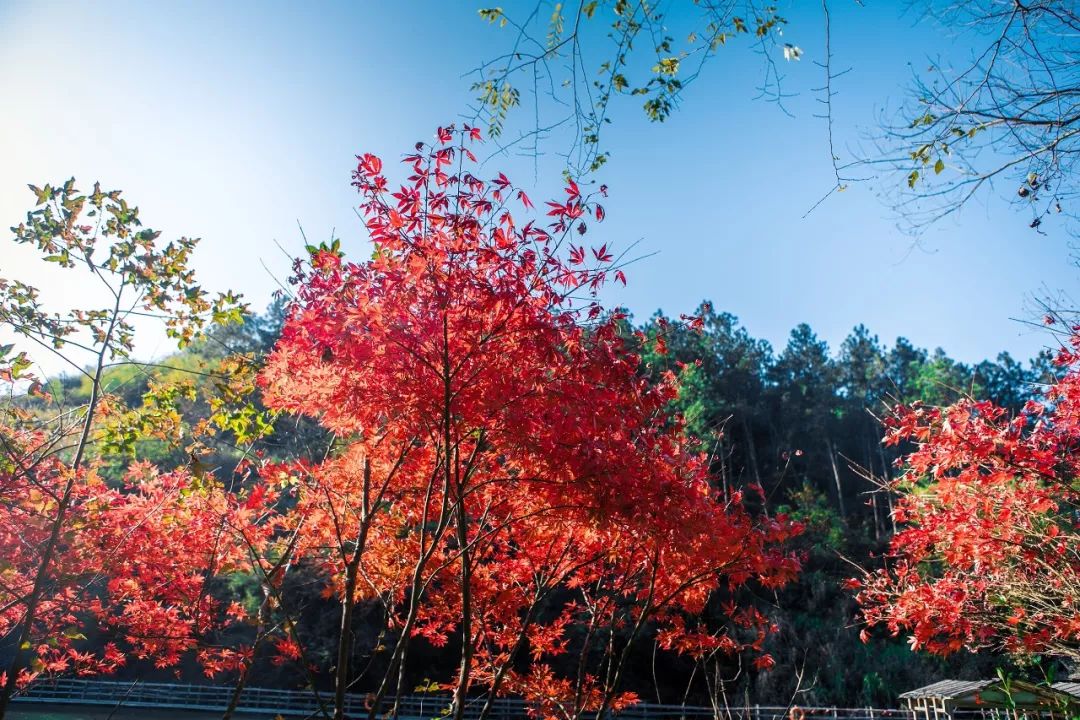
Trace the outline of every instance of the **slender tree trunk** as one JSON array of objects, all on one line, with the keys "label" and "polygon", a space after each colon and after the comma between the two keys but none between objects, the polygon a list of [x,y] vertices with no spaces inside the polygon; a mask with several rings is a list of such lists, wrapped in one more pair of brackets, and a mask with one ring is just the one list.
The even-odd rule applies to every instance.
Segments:
[{"label": "slender tree trunk", "polygon": [[249,673],[249,668],[245,667],[242,671],[235,685],[228,704],[222,715],[222,720],[231,720],[239,704],[240,699],[246,686]]},{"label": "slender tree trunk", "polygon": [[725,502],[729,500],[729,483],[727,469],[725,440],[722,432],[718,439],[722,489]]},{"label": "slender tree trunk", "polygon": [[[699,666],[704,666],[704,661],[699,662],[695,662],[688,679],[686,687],[683,693],[680,705],[680,713],[679,720],[686,720],[686,709],[688,700]],[[707,675],[707,671],[702,673]],[[707,676],[706,681],[707,684]]]},{"label": "slender tree trunk", "polygon": [[249,677],[251,668],[254,662],[256,654],[262,642],[268,621],[268,611],[269,596],[267,593],[260,608],[256,631],[256,638],[252,645],[251,659],[243,665],[227,706],[222,715],[222,720],[231,720],[238,706]]},{"label": "slender tree trunk", "polygon": [[[404,693],[407,670],[408,650],[408,644],[407,641],[402,650],[400,660],[398,666],[398,675],[393,704],[391,712],[391,717],[396,720],[399,716],[401,701]],[[388,668],[389,673],[393,668]]]},{"label": "slender tree trunk", "polygon": [[334,720],[344,720],[346,695],[350,682],[350,665],[353,648],[353,618],[355,606],[355,596],[359,574],[359,566],[363,556],[372,513],[375,511],[370,498],[371,467],[370,460],[365,457],[363,469],[363,490],[361,514],[361,521],[352,555],[346,567],[345,584],[337,652],[337,662],[335,670],[335,685]]},{"label": "slender tree trunk", "polygon": [[745,416],[741,417],[741,422],[747,441],[747,455],[752,472],[756,483],[760,486],[762,483],[756,455],[756,447],[754,442],[753,433]]},{"label": "slender tree trunk", "polygon": [[877,499],[877,491],[872,491],[871,496],[871,502],[874,524],[874,538],[876,542],[880,541],[881,529],[880,517]]},{"label": "slender tree trunk", "polygon": [[346,571],[346,580],[343,599],[337,653],[337,660],[335,670],[335,687],[334,720],[344,720],[346,695],[350,679],[349,674],[349,668],[352,649],[352,628],[358,570],[358,566],[350,563]]},{"label": "slender tree trunk", "polygon": [[466,499],[465,482],[461,475],[460,459],[454,449],[453,426],[453,409],[452,366],[449,351],[449,329],[448,316],[444,311],[442,321],[443,340],[442,347],[443,403],[443,440],[446,460],[444,471],[445,493],[450,493],[452,488],[456,490],[456,536],[460,558],[461,622],[461,657],[458,677],[452,700],[451,717],[455,720],[463,720],[466,698],[471,678],[473,653],[472,640],[471,569],[468,535],[468,513]]},{"label": "slender tree trunk", "polygon": [[846,512],[842,484],[835,457],[834,449],[830,438],[826,435],[826,447],[834,478],[837,495],[839,512],[842,519],[846,518]]},{"label": "slender tree trunk", "polygon": [[592,641],[598,626],[598,613],[594,611],[590,614],[589,621],[578,658],[575,683],[575,692],[572,717],[579,718],[583,713],[583,696],[588,657],[592,646]]},{"label": "slender tree trunk", "polygon": [[[471,564],[468,549],[468,518],[465,506],[465,498],[460,496],[458,502],[457,541],[460,547],[461,559],[460,579],[461,595],[461,628],[462,648],[458,679],[454,693],[452,717],[456,720],[463,720],[466,698],[470,683],[473,654],[471,594]],[[464,492],[459,487],[459,493]]]},{"label": "slender tree trunk", "polygon": [[[398,667],[398,678],[404,671],[404,661],[407,655],[407,645],[409,636],[418,616],[420,601],[424,585],[423,574],[452,518],[449,509],[448,495],[445,488],[439,517],[426,550],[421,539],[421,552],[413,569],[408,594],[408,608],[405,621],[400,628],[400,633],[392,651],[387,670],[372,699],[368,714],[368,720],[375,720],[379,715],[379,707],[388,690],[393,668]],[[426,508],[431,498],[435,482],[438,478],[437,469],[431,480],[424,501]]]}]

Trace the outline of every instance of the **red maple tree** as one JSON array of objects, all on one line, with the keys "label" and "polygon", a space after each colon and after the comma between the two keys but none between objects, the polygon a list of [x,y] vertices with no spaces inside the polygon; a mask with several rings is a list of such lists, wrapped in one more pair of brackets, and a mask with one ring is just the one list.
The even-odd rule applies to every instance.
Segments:
[{"label": "red maple tree", "polygon": [[[250,546],[264,547],[276,535],[271,497],[243,497],[227,491],[212,478],[194,479],[186,472],[161,473],[146,463],[132,464],[121,487],[114,487],[99,476],[93,466],[74,472],[52,456],[35,458],[40,435],[19,436],[2,427],[9,458],[27,469],[0,475],[0,546],[5,550],[0,575],[0,635],[21,631],[23,648],[32,658],[15,679],[21,687],[41,674],[109,674],[134,657],[162,668],[176,665],[186,653],[195,652],[208,675],[235,668],[248,649],[216,645],[216,638],[226,626],[246,620],[249,612],[216,596],[213,581],[234,572],[251,572]],[[56,523],[57,505],[65,489],[68,495],[63,532],[47,569],[33,617],[27,617],[24,603],[33,593],[43,556]],[[113,638],[86,650],[86,632]],[[16,439],[24,441],[20,453],[14,453]]]},{"label": "red maple tree", "polygon": [[[350,262],[334,247],[314,248],[309,263],[296,265],[297,293],[281,336],[261,377],[267,402],[276,409],[312,416],[339,436],[339,452],[323,463],[282,466],[305,522],[296,557],[319,567],[342,608],[336,667],[336,717],[343,717],[345,692],[352,684],[353,610],[364,599],[382,603],[391,633],[384,676],[374,684],[372,718],[388,694],[401,694],[410,637],[420,636],[439,646],[456,637],[461,649],[457,677],[442,685],[454,693],[450,715],[460,720],[467,697],[486,693],[485,715],[495,696],[516,692],[536,702],[536,713],[578,717],[634,702],[619,683],[631,645],[646,627],[664,627],[669,648],[691,651],[683,636],[711,595],[755,581],[774,587],[794,576],[799,564],[780,544],[799,528],[782,517],[756,517],[743,508],[739,496],[723,500],[710,482],[705,461],[667,408],[678,387],[674,376],[650,383],[635,348],[642,339],[624,332],[623,313],[604,311],[595,295],[607,280],[625,281],[618,257],[605,245],[588,248],[578,239],[605,216],[599,201],[607,189],[588,194],[571,180],[562,199],[547,203],[548,225],[525,219],[533,203],[502,174],[487,182],[474,175],[476,128],[440,128],[435,144],[420,143],[405,160],[409,179],[393,189],[377,156],[360,155],[354,181],[374,250],[369,261]],[[549,660],[572,652],[580,656],[577,675],[556,674]],[[731,608],[731,615],[743,625],[763,625],[762,617]],[[585,642],[571,648],[569,627],[584,628]],[[732,651],[746,646],[728,637]]]},{"label": "red maple tree", "polygon": [[893,635],[910,631],[912,646],[944,655],[964,647],[1080,659],[1080,454],[1080,335],[1073,335],[1070,348],[1063,349],[1056,360],[1067,372],[1015,417],[991,403],[967,398],[949,407],[899,406],[888,420],[888,443],[912,442],[915,449],[902,459],[905,470],[890,488],[902,497],[894,512],[904,528],[894,536],[883,568],[853,582],[867,625],[884,625]]}]

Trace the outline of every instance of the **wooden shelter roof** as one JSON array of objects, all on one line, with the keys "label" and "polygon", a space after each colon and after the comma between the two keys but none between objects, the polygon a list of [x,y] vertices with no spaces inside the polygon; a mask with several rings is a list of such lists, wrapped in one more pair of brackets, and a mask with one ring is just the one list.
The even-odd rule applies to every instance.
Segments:
[{"label": "wooden shelter roof", "polygon": [[966,681],[958,680],[942,680],[926,686],[908,691],[900,695],[900,699],[913,699],[925,697],[940,697],[946,699],[953,699],[972,694],[997,681],[990,680]]},{"label": "wooden shelter roof", "polygon": [[970,681],[956,680],[944,680],[905,692],[899,696],[901,700],[912,700],[936,698],[945,701],[955,707],[1002,707],[1014,704],[1018,707],[1042,707],[1062,705],[1074,706],[1080,704],[1080,682],[1058,682],[1049,687],[1020,681],[1010,681],[1007,688],[999,679]]}]

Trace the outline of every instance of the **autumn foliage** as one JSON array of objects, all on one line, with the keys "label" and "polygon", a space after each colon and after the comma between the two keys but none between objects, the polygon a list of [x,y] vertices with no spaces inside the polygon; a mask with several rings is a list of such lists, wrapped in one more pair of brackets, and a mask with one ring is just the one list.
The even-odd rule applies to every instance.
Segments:
[{"label": "autumn foliage", "polygon": [[945,655],[961,648],[998,650],[1025,655],[1042,654],[1075,659],[1080,657],[1080,467],[1077,451],[1080,432],[1080,335],[1073,334],[1070,347],[1060,351],[1057,361],[1066,371],[1062,379],[1047,388],[1041,402],[1031,401],[1015,417],[991,403],[966,399],[948,407],[899,407],[889,421],[888,443],[914,442],[914,449],[905,459],[906,469],[892,487],[902,496],[895,518],[905,525],[892,541],[885,568],[854,582],[867,624],[885,626],[891,633],[910,632],[912,646]]},{"label": "autumn foliage", "polygon": [[[374,249],[369,261],[350,261],[332,247],[315,248],[309,264],[296,266],[297,292],[287,323],[261,378],[267,402],[278,409],[316,418],[339,437],[340,451],[324,462],[276,469],[291,480],[304,526],[296,557],[320,567],[329,592],[342,601],[343,617],[337,669],[339,694],[350,682],[350,609],[363,600],[381,603],[396,641],[388,649],[390,670],[376,686],[373,715],[382,697],[399,691],[410,636],[441,646],[453,641],[462,647],[457,677],[443,685],[454,693],[453,714],[460,716],[466,695],[524,695],[545,715],[600,713],[636,700],[619,686],[629,646],[648,628],[660,631],[665,647],[692,653],[720,644],[735,652],[749,645],[723,628],[699,629],[693,619],[716,592],[729,594],[749,581],[777,587],[793,576],[799,565],[779,544],[799,529],[784,519],[752,516],[736,497],[724,503],[711,483],[706,462],[666,409],[677,388],[673,375],[651,383],[634,347],[644,339],[624,332],[621,313],[602,310],[595,293],[607,280],[625,281],[618,259],[606,245],[588,248],[579,239],[605,216],[599,198],[569,182],[563,198],[547,203],[547,224],[530,219],[531,200],[502,174],[489,181],[477,178],[471,144],[479,140],[478,130],[440,129],[435,145],[421,144],[405,160],[407,182],[393,187],[378,157],[361,155],[354,178]],[[765,628],[762,616],[730,607],[732,626]],[[573,653],[580,657],[576,674],[556,674],[549,661]]]},{"label": "autumn foliage", "polygon": [[[187,453],[200,451],[199,438],[177,423],[176,405],[182,393],[154,387],[152,410],[132,411],[118,398],[108,380],[109,371],[132,364],[134,316],[160,317],[168,334],[184,344],[194,341],[212,324],[238,318],[243,309],[231,293],[212,299],[196,282],[189,263],[196,240],[159,241],[159,232],[143,227],[136,210],[116,191],[80,194],[73,179],[59,186],[32,187],[38,204],[13,231],[15,243],[33,247],[62,272],[85,270],[98,284],[104,298],[102,307],[89,307],[90,297],[63,314],[45,306],[38,289],[18,279],[0,278],[0,325],[22,343],[50,351],[78,372],[88,391],[80,402],[61,403],[32,371],[32,360],[13,344],[0,346],[0,379],[7,382],[8,399],[0,408],[0,654],[0,718],[13,692],[42,675],[107,673],[138,659],[162,668],[176,665],[185,657],[197,658],[209,675],[236,667],[250,650],[221,643],[221,632],[247,621],[248,613],[240,604],[222,600],[216,586],[224,577],[258,568],[266,546],[278,533],[273,516],[273,493],[254,498],[207,475],[180,469],[167,472],[131,459],[128,446],[139,437],[183,439]],[[120,459],[128,466],[120,475],[106,476]]]},{"label": "autumn foliage", "polygon": [[[159,667],[174,667],[187,652],[196,653],[210,675],[234,667],[244,649],[216,646],[217,634],[246,618],[244,609],[215,598],[211,578],[250,568],[248,551],[236,534],[246,531],[258,543],[274,530],[271,523],[263,522],[267,508],[261,504],[247,505],[212,481],[200,485],[185,472],[161,473],[147,465],[135,464],[120,487],[112,487],[91,468],[77,474],[70,493],[62,548],[47,568],[48,588],[37,608],[27,641],[34,660],[22,670],[21,685],[41,673],[103,674],[114,671],[131,659],[145,660]],[[24,619],[18,599],[29,595],[56,517],[56,504],[70,471],[47,459],[26,479],[19,475],[6,475],[0,485],[0,546],[6,549],[0,575],[5,610],[0,616],[0,634],[7,635]],[[99,653],[79,649],[91,627],[112,637]]]},{"label": "autumn foliage", "polygon": [[[234,704],[258,659],[296,667],[315,688],[320,673],[334,678],[333,699],[318,695],[323,710],[342,719],[347,692],[367,691],[371,717],[384,713],[409,688],[410,650],[420,642],[459,653],[455,676],[434,679],[424,689],[451,692],[450,716],[461,718],[465,702],[481,702],[485,718],[499,696],[523,696],[539,717],[601,717],[638,700],[623,682],[632,647],[646,635],[661,649],[694,656],[747,652],[760,669],[773,664],[761,648],[771,623],[739,598],[743,587],[778,588],[796,575],[800,560],[783,546],[799,524],[745,508],[741,492],[718,492],[707,459],[670,410],[679,380],[642,362],[644,343],[662,353],[664,340],[629,331],[624,313],[603,310],[596,294],[609,281],[626,283],[620,259],[606,244],[588,248],[581,239],[603,218],[603,185],[590,194],[571,181],[538,221],[531,200],[505,176],[479,180],[473,150],[479,131],[444,129],[405,158],[406,182],[393,188],[378,157],[361,155],[353,180],[374,252],[362,262],[347,259],[336,243],[315,248],[294,266],[294,290],[280,338],[257,378],[269,414],[243,402],[255,388],[251,359],[229,358],[212,377],[219,396],[206,400],[211,415],[190,428],[180,423],[179,405],[196,401],[190,384],[151,385],[139,411],[119,403],[108,378],[111,365],[132,365],[132,315],[159,313],[181,343],[193,342],[210,321],[225,322],[237,313],[232,295],[208,301],[187,265],[194,240],[162,246],[116,192],[79,196],[72,183],[43,190],[19,237],[69,269],[84,264],[104,281],[112,307],[57,323],[38,305],[36,289],[0,280],[2,318],[24,336],[62,346],[77,339],[92,353],[87,403],[46,416],[47,400],[8,404],[0,421],[0,636],[9,655],[0,715],[11,693],[42,675],[108,673],[137,660],[168,669],[195,660],[207,675],[235,678]],[[335,657],[321,655],[298,628],[288,583],[297,571],[322,588],[322,600],[340,607]],[[273,413],[300,415],[332,435],[330,450],[311,457],[268,457],[251,443],[271,432]],[[168,471],[135,458],[138,441],[150,437],[190,456],[185,466]],[[240,458],[235,468],[208,469],[198,460],[219,430]],[[377,647],[358,648],[359,609],[382,618]],[[7,379],[19,381],[29,362],[5,345],[0,356]],[[44,384],[23,377],[34,397],[49,397]],[[228,591],[232,581],[249,583],[246,598]],[[83,209],[106,221],[81,224]]]}]

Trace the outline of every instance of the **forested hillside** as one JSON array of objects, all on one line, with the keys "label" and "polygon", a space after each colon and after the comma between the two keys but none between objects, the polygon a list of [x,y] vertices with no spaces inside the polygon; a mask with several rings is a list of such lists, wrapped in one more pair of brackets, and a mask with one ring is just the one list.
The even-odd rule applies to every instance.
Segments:
[{"label": "forested hillside", "polygon": [[[680,394],[673,402],[709,459],[713,476],[726,495],[742,492],[757,513],[787,513],[807,527],[795,543],[804,557],[803,574],[785,590],[745,599],[764,611],[776,628],[764,643],[776,666],[756,667],[746,658],[715,653],[699,663],[657,648],[654,636],[636,646],[625,681],[644,701],[783,704],[794,698],[803,705],[891,706],[899,692],[946,676],[987,676],[1005,661],[962,653],[944,659],[912,653],[905,639],[874,632],[868,643],[861,642],[852,594],[841,587],[844,580],[875,564],[893,532],[892,497],[878,483],[892,476],[903,447],[885,447],[880,416],[896,403],[947,404],[966,394],[989,398],[1016,411],[1056,372],[1048,351],[1025,365],[1005,353],[972,366],[953,360],[941,349],[927,352],[901,337],[889,346],[859,324],[838,348],[830,348],[806,325],[797,326],[782,349],[754,337],[735,318],[704,303],[690,321],[657,315],[637,327],[624,326],[628,337],[636,333],[644,357],[643,371],[658,382],[669,371],[680,378]],[[270,413],[257,401],[249,406],[252,377],[280,334],[286,304],[279,299],[264,314],[247,317],[242,324],[219,327],[191,347],[156,364],[115,368],[106,373],[105,390],[132,408],[131,421],[179,432],[216,422],[213,444],[136,440],[126,458],[223,475],[248,459],[322,458],[334,446],[334,438],[309,420]],[[291,575],[284,592],[314,666],[332,662],[339,613],[335,601],[326,597],[309,571],[301,567]],[[454,673],[457,649],[413,642],[410,687],[447,681]],[[380,665],[385,639],[377,607],[359,608],[355,663]],[[68,375],[49,381],[50,402],[74,405],[85,401],[86,379]],[[290,664],[265,658],[259,674],[260,684],[302,685],[310,680]],[[257,583],[238,577],[224,593],[256,598]],[[117,482],[126,469],[117,464],[110,474]],[[121,672],[140,675],[147,670],[136,665]],[[169,387],[169,402],[163,402],[161,389]],[[163,425],[161,413],[176,415]],[[130,438],[142,436],[133,425]],[[242,472],[231,482],[244,483]]]}]

